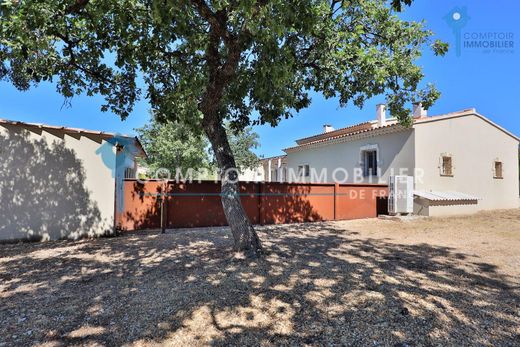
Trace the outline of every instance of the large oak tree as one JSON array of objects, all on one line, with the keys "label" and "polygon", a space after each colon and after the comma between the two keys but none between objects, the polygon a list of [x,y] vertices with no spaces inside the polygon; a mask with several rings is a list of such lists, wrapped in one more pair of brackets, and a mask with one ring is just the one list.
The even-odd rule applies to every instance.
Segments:
[{"label": "large oak tree", "polygon": [[411,0],[174,0],[33,0],[4,0],[0,6],[0,79],[9,81],[21,91],[41,81],[54,81],[58,91],[67,98],[80,94],[102,94],[107,102],[101,106],[103,111],[109,110],[125,118],[139,98],[147,98],[157,115],[165,119],[180,121],[208,136],[222,172],[222,203],[235,240],[235,248],[253,254],[261,250],[260,242],[241,205],[236,182],[235,162],[223,124],[227,120],[237,129],[256,123],[276,125],[281,119],[289,117],[311,103],[309,92],[317,91],[327,98],[338,97],[341,106],[351,101],[360,107],[367,98],[385,93],[391,112],[404,123],[409,122],[405,105],[411,101],[421,101],[427,109],[439,94],[431,85],[419,90],[423,74],[415,63],[425,45],[431,45],[436,54],[443,54],[447,48],[445,44],[431,41],[432,33],[424,28],[422,23],[403,21],[396,14],[403,5],[410,5]]}]

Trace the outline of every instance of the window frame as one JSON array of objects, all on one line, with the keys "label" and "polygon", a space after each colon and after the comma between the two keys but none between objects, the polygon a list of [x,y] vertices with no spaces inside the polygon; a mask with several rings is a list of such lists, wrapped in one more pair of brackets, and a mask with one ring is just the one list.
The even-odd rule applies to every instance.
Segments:
[{"label": "window frame", "polygon": [[126,179],[133,179],[137,178],[137,170],[133,167],[125,167],[123,174],[123,178]]},{"label": "window frame", "polygon": [[278,180],[278,169],[274,168],[275,169],[271,169],[271,182],[277,182]]},{"label": "window frame", "polygon": [[302,165],[298,165],[298,177],[302,179],[304,179],[310,177],[310,165],[308,164],[300,164]]},{"label": "window frame", "polygon": [[[454,177],[454,167],[453,162],[454,164],[453,156],[450,154],[445,153],[440,155],[440,163],[439,167],[440,169],[440,176],[445,177]],[[446,172],[445,167],[445,158],[449,159],[450,163],[450,172],[448,173]]]},{"label": "window frame", "polygon": [[[504,177],[504,168],[503,161],[499,160],[500,159],[495,159],[493,162],[493,179],[503,179]],[[500,164],[500,175],[497,174],[497,164]]]},{"label": "window frame", "polygon": [[[377,150],[373,149],[375,150],[367,150],[363,151],[363,176],[366,177],[377,177],[378,175],[377,153]],[[372,163],[373,167],[370,167]]]},{"label": "window frame", "polygon": [[[382,160],[380,158],[380,152],[378,144],[368,144],[360,147],[359,158],[359,164],[364,178],[375,177],[380,177],[380,169],[382,164]],[[374,153],[374,158],[373,156],[375,167],[375,171],[369,174],[369,170],[367,164],[367,159],[366,157],[368,152]]]}]

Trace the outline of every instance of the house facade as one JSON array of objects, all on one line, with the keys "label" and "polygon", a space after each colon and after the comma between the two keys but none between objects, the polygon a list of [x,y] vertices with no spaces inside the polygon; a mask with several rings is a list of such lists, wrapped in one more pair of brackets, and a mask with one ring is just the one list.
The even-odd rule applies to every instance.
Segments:
[{"label": "house facade", "polygon": [[428,116],[420,105],[415,105],[413,126],[407,128],[402,126],[394,119],[386,119],[385,105],[377,105],[376,120],[336,130],[325,124],[323,133],[296,141],[296,146],[285,149],[286,155],[282,158],[286,164],[287,180],[315,182],[370,183],[387,183],[390,175],[406,175],[414,177],[414,213],[421,215],[443,215],[472,213],[484,209],[519,208],[519,171],[518,158],[519,138],[489,120],[474,109],[470,109],[432,117]]},{"label": "house facade", "polygon": [[28,239],[49,240],[66,238],[75,239],[84,236],[97,236],[114,232],[116,215],[118,208],[118,197],[122,188],[122,178],[134,175],[136,168],[136,157],[146,155],[137,138],[102,132],[4,120],[0,120],[0,240],[9,241]]},{"label": "house facade", "polygon": [[423,178],[415,180],[415,191],[420,192],[436,191],[445,192],[460,192],[478,198],[470,201],[462,199],[457,205],[449,201],[425,199],[421,194],[416,196],[416,213],[426,215],[444,215],[466,213],[471,213],[481,210],[519,208],[519,166],[518,157],[519,139],[481,115],[472,110],[457,114],[435,117],[429,117],[416,123],[414,127],[415,137],[415,166],[422,169]]}]

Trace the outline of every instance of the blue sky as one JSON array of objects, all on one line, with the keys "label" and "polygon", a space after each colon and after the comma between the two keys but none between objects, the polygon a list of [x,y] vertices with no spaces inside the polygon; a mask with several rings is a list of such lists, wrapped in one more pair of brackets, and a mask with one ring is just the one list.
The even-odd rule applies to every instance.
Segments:
[{"label": "blue sky", "polygon": [[[515,0],[479,1],[418,0],[402,14],[405,19],[425,20],[428,28],[435,32],[436,37],[451,44],[450,52],[444,57],[435,57],[427,50],[419,62],[425,73],[425,82],[433,82],[442,93],[441,97],[428,112],[433,115],[474,107],[482,114],[519,136],[520,134],[520,23],[517,18],[520,8],[520,2]],[[149,118],[147,101],[141,101],[127,120],[123,121],[113,114],[99,112],[102,98],[82,96],[73,99],[71,107],[63,106],[64,98],[56,93],[53,84],[43,84],[27,92],[20,92],[3,81],[0,85],[0,118],[131,134],[135,133],[134,129],[146,123]],[[337,99],[325,100],[318,95],[314,95],[311,107],[298,113],[291,119],[282,121],[278,127],[260,126],[254,129],[259,133],[261,146],[256,152],[261,155],[269,156],[281,154],[282,149],[293,145],[295,139],[321,132],[323,124],[330,124],[337,128],[375,118],[375,104],[385,101],[382,96],[371,99],[362,110],[350,105],[339,109]],[[469,19],[461,34],[497,32],[513,33],[514,37],[514,47],[512,52],[487,52],[483,49],[462,48],[459,58],[455,52],[455,38],[452,30],[444,18],[455,9],[459,10],[465,6]]]}]

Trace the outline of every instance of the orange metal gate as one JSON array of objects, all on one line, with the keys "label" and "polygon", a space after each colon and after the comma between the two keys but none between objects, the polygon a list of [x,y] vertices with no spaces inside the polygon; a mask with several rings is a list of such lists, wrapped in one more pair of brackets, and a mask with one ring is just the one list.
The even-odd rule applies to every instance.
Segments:
[{"label": "orange metal gate", "polygon": [[[386,199],[389,188],[385,185],[363,184],[323,184],[260,182],[239,182],[241,199],[248,216],[253,224],[272,224],[370,218],[386,212]],[[161,219],[165,228],[221,226],[227,225],[220,198],[220,183],[211,181],[184,183],[157,181],[147,181],[143,183],[128,179],[123,182],[123,204],[121,210],[116,211],[116,225],[121,230],[155,229],[161,228]],[[161,218],[161,205],[164,213]]]}]

